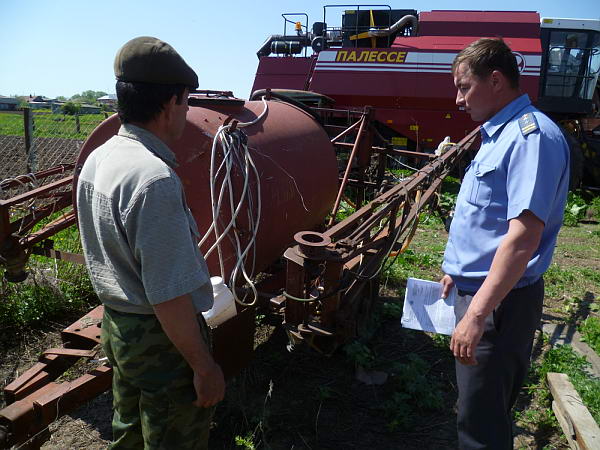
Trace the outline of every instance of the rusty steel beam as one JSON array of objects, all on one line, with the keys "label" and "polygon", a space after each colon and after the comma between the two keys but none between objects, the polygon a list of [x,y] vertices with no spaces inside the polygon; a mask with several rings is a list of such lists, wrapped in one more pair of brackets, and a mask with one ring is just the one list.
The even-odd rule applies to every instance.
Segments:
[{"label": "rusty steel beam", "polygon": [[[407,156],[428,159],[434,159],[438,157],[435,154],[405,150],[393,149],[387,149],[383,147],[374,146],[373,148],[374,152],[379,153],[392,153],[397,154],[403,156]],[[335,145],[345,147],[352,147],[353,145],[352,143],[340,142],[335,142]]]},{"label": "rusty steel beam", "polygon": [[0,183],[0,187],[4,190],[9,189],[16,187],[22,186],[23,183],[28,183],[32,181],[32,179],[37,181],[48,177],[54,175],[58,174],[63,173],[74,168],[74,164],[63,164],[58,166],[30,174],[23,175],[19,175],[15,177],[11,178]]},{"label": "rusty steel beam", "polygon": [[59,211],[71,205],[72,203],[71,192],[66,192],[56,196],[58,197],[56,201],[43,207],[39,208],[27,215],[11,223],[10,228],[11,234],[21,235],[29,231],[38,223],[55,212]]},{"label": "rusty steel beam", "polygon": [[29,200],[37,198],[42,194],[44,194],[53,191],[58,188],[72,184],[73,180],[73,176],[72,175],[42,186],[13,197],[7,200],[0,200],[0,209],[5,208],[12,207]]},{"label": "rusty steel beam", "polygon": [[367,122],[366,117],[368,116],[364,115],[359,122],[360,123],[356,138],[350,155],[348,161],[346,169],[341,183],[335,203],[331,213],[331,217],[328,226],[330,226],[334,223],[336,214],[340,204],[341,200],[349,175],[352,165],[353,160],[357,153],[360,146],[360,142],[363,137],[364,127]]},{"label": "rusty steel beam", "polygon": [[38,243],[75,224],[76,222],[76,218],[75,213],[72,211],[64,216],[43,227],[43,228],[22,238],[20,241],[24,247],[29,248]]},{"label": "rusty steel beam", "polygon": [[[333,138],[332,137],[331,142],[333,144],[340,145],[344,145],[347,143],[341,143],[337,142],[337,141],[351,132],[357,127],[361,124],[362,117],[349,127]],[[353,146],[353,144],[349,143],[346,145]]]}]

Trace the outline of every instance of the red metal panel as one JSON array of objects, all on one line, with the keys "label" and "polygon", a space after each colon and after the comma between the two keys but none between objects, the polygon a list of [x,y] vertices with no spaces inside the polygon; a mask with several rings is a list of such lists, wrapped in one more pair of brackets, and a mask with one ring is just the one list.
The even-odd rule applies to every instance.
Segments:
[{"label": "red metal panel", "polygon": [[310,69],[312,58],[298,57],[262,57],[260,59],[252,89],[252,92],[261,89],[270,88],[274,89],[279,88],[304,90]]},{"label": "red metal panel", "polygon": [[[397,37],[392,46],[394,48],[400,48],[408,50],[422,50],[458,52],[474,41],[482,37],[498,37],[490,33],[484,33],[478,36],[477,35],[463,36],[430,36],[408,37]],[[539,39],[533,38],[505,37],[505,41],[513,51],[528,53],[541,53],[541,45]]]},{"label": "red metal panel", "polygon": [[538,12],[527,11],[523,12],[519,11],[508,12],[496,11],[439,11],[435,10],[430,12],[420,12],[419,17],[419,35],[424,36],[499,36],[508,37],[539,38],[540,31],[540,18]]}]

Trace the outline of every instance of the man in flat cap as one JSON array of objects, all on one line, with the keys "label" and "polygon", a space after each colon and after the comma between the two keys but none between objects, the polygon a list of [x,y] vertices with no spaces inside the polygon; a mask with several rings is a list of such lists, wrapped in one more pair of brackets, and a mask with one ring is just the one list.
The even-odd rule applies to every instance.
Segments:
[{"label": "man in flat cap", "polygon": [[214,407],[224,396],[225,384],[222,372],[211,356],[209,331],[201,313],[211,308],[213,301],[212,287],[206,264],[197,246],[197,226],[186,204],[181,182],[173,170],[177,165],[175,155],[168,147],[181,137],[186,123],[188,90],[199,87],[196,74],[169,44],[152,37],[138,37],[128,42],[118,51],[114,65],[119,116],[122,124],[118,134],[91,153],[82,167],[77,188],[77,210],[82,243],[93,286],[104,306],[102,329],[102,345],[113,368],[113,441],[111,448],[128,449],[152,448],[207,449],[210,423]]}]

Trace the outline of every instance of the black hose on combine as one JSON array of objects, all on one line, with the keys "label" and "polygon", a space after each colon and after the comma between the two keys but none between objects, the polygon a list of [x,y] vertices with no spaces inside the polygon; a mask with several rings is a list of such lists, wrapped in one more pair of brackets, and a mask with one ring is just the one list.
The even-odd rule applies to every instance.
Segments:
[{"label": "black hose on combine", "polygon": [[261,89],[253,92],[251,95],[249,100],[260,100],[264,96],[269,95],[273,98],[277,99],[290,104],[302,110],[313,117],[319,124],[324,125],[322,118],[309,106],[284,94],[271,90],[265,89]]}]

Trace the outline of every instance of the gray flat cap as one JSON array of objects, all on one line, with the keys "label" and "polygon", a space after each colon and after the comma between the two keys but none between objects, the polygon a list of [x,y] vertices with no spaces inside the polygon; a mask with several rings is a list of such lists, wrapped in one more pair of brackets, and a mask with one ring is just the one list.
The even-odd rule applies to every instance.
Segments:
[{"label": "gray flat cap", "polygon": [[187,64],[174,48],[165,42],[153,37],[141,36],[128,41],[117,53],[114,63],[114,70],[116,78],[120,81],[162,84],[181,84],[193,89],[198,89],[198,78],[195,72]]}]

